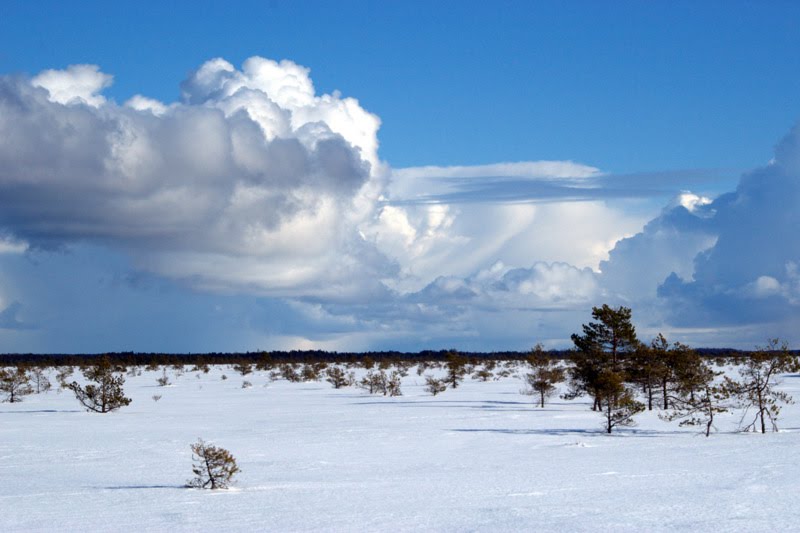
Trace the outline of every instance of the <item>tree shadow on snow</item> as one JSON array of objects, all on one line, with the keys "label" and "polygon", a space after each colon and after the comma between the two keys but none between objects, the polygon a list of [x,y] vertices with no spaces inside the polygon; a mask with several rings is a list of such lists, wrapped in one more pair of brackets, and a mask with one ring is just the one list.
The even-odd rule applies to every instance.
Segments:
[{"label": "tree shadow on snow", "polygon": [[384,405],[388,404],[395,405],[403,405],[420,406],[429,405],[433,406],[458,405],[462,405],[465,407],[476,408],[472,405],[465,404],[483,404],[506,405],[532,405],[528,402],[495,401],[483,400],[430,400],[408,401],[392,401],[388,396],[385,401],[370,401],[354,402],[355,405]]},{"label": "tree shadow on snow", "polygon": [[479,429],[463,428],[459,429],[450,429],[445,431],[473,433],[490,433],[514,435],[533,435],[556,436],[574,436],[579,435],[583,436],[612,437],[644,437],[648,438],[661,436],[688,433],[685,431],[664,431],[648,430],[631,428],[617,429],[610,435],[603,428],[581,429],[489,429],[483,428]]},{"label": "tree shadow on snow", "polygon": [[102,487],[102,489],[107,490],[135,490],[158,489],[184,489],[187,487],[184,485],[127,485],[123,486],[112,486]]},{"label": "tree shadow on snow", "polygon": [[10,414],[33,413],[70,413],[83,412],[82,410],[76,409],[61,410],[49,409],[42,410],[6,410],[0,411],[0,414]]}]

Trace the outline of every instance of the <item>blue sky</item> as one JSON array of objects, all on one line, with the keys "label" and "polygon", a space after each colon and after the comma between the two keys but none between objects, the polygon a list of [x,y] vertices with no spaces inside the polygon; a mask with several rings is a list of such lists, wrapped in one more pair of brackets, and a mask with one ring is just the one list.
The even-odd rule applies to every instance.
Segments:
[{"label": "blue sky", "polygon": [[[643,336],[662,331],[692,344],[750,346],[776,334],[796,342],[800,290],[797,273],[795,124],[800,116],[800,6],[792,2],[234,2],[80,2],[7,2],[0,6],[0,288],[0,351],[223,350],[316,347],[335,349],[398,348],[523,349],[538,341],[562,347],[593,306],[604,302],[631,305]],[[777,198],[785,210],[771,217]]]}]

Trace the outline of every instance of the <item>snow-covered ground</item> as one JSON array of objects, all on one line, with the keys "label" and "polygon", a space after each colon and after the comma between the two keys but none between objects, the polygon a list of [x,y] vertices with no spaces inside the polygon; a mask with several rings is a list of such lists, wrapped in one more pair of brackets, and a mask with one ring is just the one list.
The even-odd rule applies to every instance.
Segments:
[{"label": "snow-covered ground", "polygon": [[[403,397],[371,396],[355,388],[333,390],[327,382],[270,382],[264,371],[246,377],[254,387],[241,389],[242,377],[229,369],[213,368],[209,375],[186,373],[168,387],[156,386],[157,371],[126,379],[125,391],[134,403],[113,414],[83,412],[70,390],[27,396],[23,403],[0,405],[0,531],[584,531],[787,531],[800,529],[800,406],[785,406],[780,422],[782,432],[767,435],[734,433],[739,415],[721,415],[718,433],[708,438],[658,419],[655,412],[639,415],[637,427],[605,435],[600,415],[590,411],[587,400],[567,401],[556,398],[544,409],[534,408],[532,398],[520,395],[522,381],[512,378],[487,382],[465,381],[462,387],[432,397],[423,390],[424,380],[412,371],[403,381]],[[242,470],[232,491],[206,491],[182,488],[191,475],[191,445],[199,437],[231,451]],[[786,375],[782,388],[800,399],[800,377]]]}]

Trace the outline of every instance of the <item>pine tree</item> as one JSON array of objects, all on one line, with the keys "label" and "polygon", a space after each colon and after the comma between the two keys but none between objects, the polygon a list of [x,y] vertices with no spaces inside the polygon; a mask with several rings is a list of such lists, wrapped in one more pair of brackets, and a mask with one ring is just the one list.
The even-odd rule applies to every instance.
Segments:
[{"label": "pine tree", "polygon": [[238,467],[234,458],[228,450],[207,444],[200,438],[197,443],[191,445],[193,464],[192,471],[195,477],[187,482],[187,486],[192,488],[227,489],[233,481],[233,476],[241,471]]},{"label": "pine tree", "polygon": [[679,426],[703,426],[706,438],[710,435],[711,430],[714,429],[714,421],[717,414],[728,412],[732,408],[731,399],[733,391],[730,385],[731,381],[726,384],[715,384],[715,379],[723,373],[716,372],[703,362],[700,370],[688,377],[689,381],[678,381],[674,390],[669,399],[672,406],[672,411],[658,416],[667,421],[681,420]]},{"label": "pine tree", "polygon": [[605,418],[605,429],[610,434],[614,427],[634,425],[633,416],[645,409],[643,404],[637,401],[625,383],[629,378],[625,362],[640,345],[631,321],[632,315],[631,309],[624,307],[612,308],[605,304],[601,307],[593,307],[592,312],[593,322],[582,326],[583,334],[573,334],[571,338],[577,351],[572,357],[572,365],[569,371],[570,390],[564,397],[573,398],[587,393],[594,398],[592,409],[602,412]]},{"label": "pine tree", "polygon": [[464,376],[467,373],[466,366],[468,362],[467,359],[454,350],[446,352],[446,365],[447,373],[444,380],[450,387],[454,389],[458,387]]},{"label": "pine tree", "polygon": [[23,367],[18,367],[14,370],[8,369],[0,369],[0,391],[6,394],[5,402],[14,403],[21,402],[23,396],[33,393],[33,390],[29,383],[29,378]]},{"label": "pine tree", "polygon": [[[759,348],[746,359],[739,370],[742,381],[737,383],[730,378],[726,378],[726,385],[739,400],[739,405],[745,409],[740,426],[743,431],[755,431],[759,429],[762,434],[766,432],[767,420],[773,431],[778,431],[777,422],[782,404],[793,404],[793,398],[786,393],[774,389],[780,384],[779,377],[782,373],[799,370],[797,360],[788,350],[788,345],[777,339],[771,339],[765,347]],[[750,413],[755,414],[747,423],[747,418]]]},{"label": "pine tree", "polygon": [[43,368],[35,367],[30,370],[30,379],[33,385],[36,394],[49,391],[52,385],[47,376]]},{"label": "pine tree", "polygon": [[426,375],[425,377],[426,381],[425,390],[430,393],[434,396],[445,391],[447,387],[447,384],[431,375]]},{"label": "pine tree", "polygon": [[538,396],[540,408],[545,408],[545,400],[555,392],[556,388],[556,384],[562,381],[564,376],[564,370],[551,358],[545,353],[541,344],[537,344],[528,356],[527,359],[528,364],[532,367],[533,371],[527,374],[525,379],[529,388],[523,391],[524,394]]},{"label": "pine tree", "polygon": [[332,366],[326,370],[326,381],[328,382],[336,389],[352,385],[355,379],[354,372],[345,372],[345,370],[338,366]]},{"label": "pine tree", "polygon": [[84,376],[88,381],[93,382],[82,388],[77,382],[73,382],[68,386],[75,394],[79,402],[90,412],[106,413],[113,411],[130,404],[132,400],[124,396],[122,385],[126,382],[121,372],[115,372],[107,356],[99,360],[97,364],[89,367],[83,371]]},{"label": "pine tree", "polygon": [[614,427],[621,426],[631,426],[635,424],[633,416],[643,411],[645,407],[643,403],[636,401],[631,391],[626,388],[623,378],[623,374],[608,368],[600,371],[597,381],[597,388],[599,395],[601,409],[605,418],[605,428],[607,433],[611,434]]}]

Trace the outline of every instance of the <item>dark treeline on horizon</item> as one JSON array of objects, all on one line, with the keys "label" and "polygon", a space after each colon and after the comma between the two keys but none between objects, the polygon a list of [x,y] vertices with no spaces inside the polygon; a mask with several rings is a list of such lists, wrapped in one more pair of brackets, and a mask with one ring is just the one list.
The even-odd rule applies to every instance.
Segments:
[{"label": "dark treeline on horizon", "polygon": [[[351,352],[334,352],[318,350],[293,350],[285,351],[182,353],[115,352],[90,354],[40,354],[28,353],[0,354],[0,366],[27,364],[39,366],[61,366],[68,365],[77,366],[92,363],[102,357],[108,357],[113,364],[128,366],[192,364],[223,365],[246,362],[253,363],[314,363],[318,362],[335,363],[357,363],[369,359],[376,362],[389,361],[403,361],[407,362],[430,361],[445,362],[448,355],[455,352],[473,361],[500,360],[524,360],[530,355],[530,351],[467,352],[454,350],[425,350],[417,352],[383,351]],[[725,348],[700,348],[695,350],[699,355],[712,358],[725,357],[745,357],[751,352]],[[547,350],[545,354],[556,359],[567,359],[573,350]],[[800,350],[791,352],[800,356]]]}]

